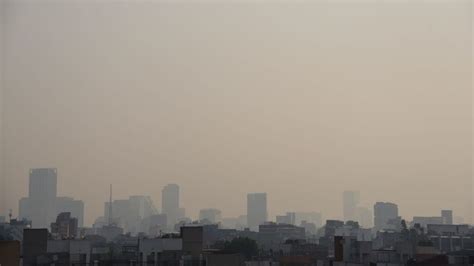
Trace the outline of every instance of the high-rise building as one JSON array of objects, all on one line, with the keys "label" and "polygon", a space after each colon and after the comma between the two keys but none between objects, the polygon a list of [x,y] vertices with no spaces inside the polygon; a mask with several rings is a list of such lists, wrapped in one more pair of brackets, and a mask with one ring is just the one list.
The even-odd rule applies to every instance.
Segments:
[{"label": "high-rise building", "polygon": [[343,216],[345,221],[356,221],[357,217],[357,208],[359,203],[360,195],[358,191],[344,191],[343,194]]},{"label": "high-rise building", "polygon": [[267,197],[266,193],[252,193],[247,195],[247,226],[253,231],[258,231],[259,225],[260,225],[267,221]]},{"label": "high-rise building", "polygon": [[358,207],[357,209],[356,216],[357,217],[356,219],[363,228],[369,228],[373,227],[373,221],[374,221],[373,217],[372,212],[369,208],[365,207]]},{"label": "high-rise building", "polygon": [[208,209],[201,209],[199,215],[199,220],[202,222],[208,222],[214,224],[218,223],[222,221],[221,215],[221,211],[217,209],[210,208]]},{"label": "high-rise building", "polygon": [[451,210],[442,210],[441,213],[442,218],[443,222],[443,224],[447,224],[449,225],[453,224],[453,211]]},{"label": "high-rise building", "polygon": [[174,227],[180,217],[179,189],[179,186],[175,184],[168,184],[163,188],[162,193],[162,213],[167,216],[167,222],[168,226]]},{"label": "high-rise building", "polygon": [[[112,206],[110,206],[110,202],[106,202],[104,205],[104,216],[106,221],[111,221],[116,225],[121,227],[126,231],[124,232],[135,234],[144,231],[148,230],[148,228],[142,228],[142,224],[143,220],[148,218],[158,213],[150,197],[148,196],[137,195],[135,196],[131,196],[127,199],[113,200],[112,202]],[[109,213],[112,209],[112,218]]]},{"label": "high-rise building", "polygon": [[39,168],[37,169],[31,169],[29,175],[29,196],[25,198],[20,199],[19,204],[19,218],[31,221],[33,228],[49,228],[50,224],[55,221],[57,215],[62,212],[71,212],[72,216],[78,218],[79,227],[82,227],[84,214],[84,202],[67,197],[57,197],[57,169],[53,168]]},{"label": "high-rise building", "polygon": [[78,222],[78,227],[83,227],[84,215],[84,202],[80,200],[74,200],[73,198],[67,197],[57,197],[56,202],[56,213],[61,214],[59,213],[67,212],[71,213],[71,217],[77,218]]},{"label": "high-rise building", "polygon": [[51,223],[55,220],[56,214],[57,181],[57,169],[51,168],[41,168],[37,169],[31,169],[29,173],[29,197],[26,199],[24,198],[20,200],[20,213],[26,218],[31,221],[34,228],[48,228]]},{"label": "high-rise building", "polygon": [[386,228],[390,220],[393,220],[398,218],[398,207],[396,204],[387,202],[377,202],[374,206],[374,226],[376,230],[381,230]]}]

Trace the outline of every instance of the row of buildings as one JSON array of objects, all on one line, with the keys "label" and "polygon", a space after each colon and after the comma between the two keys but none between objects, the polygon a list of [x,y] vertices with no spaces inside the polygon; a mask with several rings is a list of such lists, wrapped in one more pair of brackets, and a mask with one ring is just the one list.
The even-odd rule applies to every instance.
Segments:
[{"label": "row of buildings", "polygon": [[[192,220],[186,217],[185,209],[180,205],[180,187],[175,184],[168,184],[162,190],[162,206],[160,214],[149,196],[132,196],[127,199],[110,200],[104,204],[104,215],[96,219],[93,228],[99,228],[104,225],[113,223],[121,227],[127,232],[134,234],[142,232],[153,234],[165,231],[173,231],[176,224]],[[57,215],[64,212],[70,212],[71,216],[77,218],[79,227],[84,227],[84,202],[68,197],[57,197],[57,169],[51,168],[30,169],[29,178],[29,188],[28,197],[22,198],[19,203],[19,220],[24,219],[30,221],[33,228],[48,228],[55,220]],[[397,204],[387,202],[377,202],[373,208],[373,212],[364,206],[360,206],[360,193],[356,191],[345,191],[342,196],[344,221],[358,221],[361,226],[367,228],[373,227],[377,230],[390,229],[400,223]],[[223,218],[220,210],[211,208],[201,210],[199,214],[199,220],[211,223],[222,223],[223,227],[244,229],[248,228],[253,231],[257,231],[260,225],[270,220],[268,216],[266,193],[249,193],[247,197],[247,213],[238,217],[230,218]],[[275,221],[281,223],[300,225],[304,222],[308,230],[312,225],[316,228],[321,227],[322,221],[321,214],[316,212],[289,212],[282,215],[277,215]],[[453,224],[453,214],[451,210],[442,210],[441,215],[433,217],[414,216],[413,223],[425,224]]]},{"label": "row of buildings", "polygon": [[418,223],[410,227],[403,219],[398,229],[373,231],[359,226],[358,222],[353,221],[327,220],[316,236],[307,233],[304,227],[281,223],[268,222],[260,225],[257,231],[220,228],[219,224],[203,224],[196,221],[179,227],[179,232],[152,237],[142,234],[136,236],[118,231],[111,235],[110,226],[106,226],[97,233],[81,232],[79,237],[57,238],[57,234],[76,234],[77,221],[68,214],[60,214],[51,232],[46,229],[35,229],[24,227],[21,240],[0,240],[0,265],[181,265],[259,266],[263,265],[352,266],[362,266],[449,265],[474,265],[474,229],[468,225],[442,224],[429,224],[424,227]]}]

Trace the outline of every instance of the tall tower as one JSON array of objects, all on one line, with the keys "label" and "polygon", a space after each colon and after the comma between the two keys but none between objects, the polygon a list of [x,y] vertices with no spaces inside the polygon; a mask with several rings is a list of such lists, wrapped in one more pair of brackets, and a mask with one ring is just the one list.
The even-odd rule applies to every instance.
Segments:
[{"label": "tall tower", "polygon": [[343,216],[345,221],[350,221],[348,220],[356,221],[357,219],[357,208],[359,203],[360,197],[360,193],[357,191],[344,191],[343,194]]},{"label": "tall tower", "polygon": [[57,169],[53,168],[38,168],[36,169],[31,169],[29,175],[29,206],[28,210],[29,214],[28,217],[32,222],[32,226],[36,228],[49,228],[51,222],[55,221],[56,211],[57,183]]},{"label": "tall tower", "polygon": [[162,193],[162,213],[166,215],[167,217],[167,224],[172,227],[177,223],[179,216],[179,186],[175,184],[168,184],[163,188]]},{"label": "tall tower", "polygon": [[252,193],[247,195],[247,226],[253,231],[258,231],[258,227],[262,224],[267,221],[267,197],[266,193]]}]

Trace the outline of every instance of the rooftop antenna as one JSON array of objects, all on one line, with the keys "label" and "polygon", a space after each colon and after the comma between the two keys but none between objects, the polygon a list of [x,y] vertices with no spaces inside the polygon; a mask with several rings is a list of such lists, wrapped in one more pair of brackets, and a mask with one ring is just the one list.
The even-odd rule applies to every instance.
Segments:
[{"label": "rooftop antenna", "polygon": [[112,184],[110,184],[110,188],[109,203],[109,214],[108,221],[109,219],[108,223],[110,227],[112,224]]}]

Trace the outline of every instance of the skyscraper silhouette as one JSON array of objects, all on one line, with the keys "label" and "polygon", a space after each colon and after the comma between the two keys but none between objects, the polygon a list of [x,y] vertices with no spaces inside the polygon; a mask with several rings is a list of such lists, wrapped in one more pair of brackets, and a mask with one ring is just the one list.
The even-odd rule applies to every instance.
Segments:
[{"label": "skyscraper silhouette", "polygon": [[167,224],[172,227],[175,225],[178,220],[179,216],[179,186],[175,184],[168,184],[163,188],[162,193],[162,213],[166,215],[167,217]]},{"label": "skyscraper silhouette", "polygon": [[252,193],[247,195],[247,226],[253,231],[258,231],[259,225],[267,221],[267,197],[266,193]]},{"label": "skyscraper silhouette", "polygon": [[40,168],[36,169],[31,169],[29,173],[29,198],[20,200],[20,205],[21,211],[25,217],[32,221],[32,226],[36,228],[49,228],[50,223],[54,221],[56,217],[57,178],[57,169],[53,168]]},{"label": "skyscraper silhouette", "polygon": [[344,191],[343,194],[343,216],[345,221],[350,221],[348,220],[356,221],[357,219],[357,209],[359,202],[359,200],[360,196],[358,191]]}]

